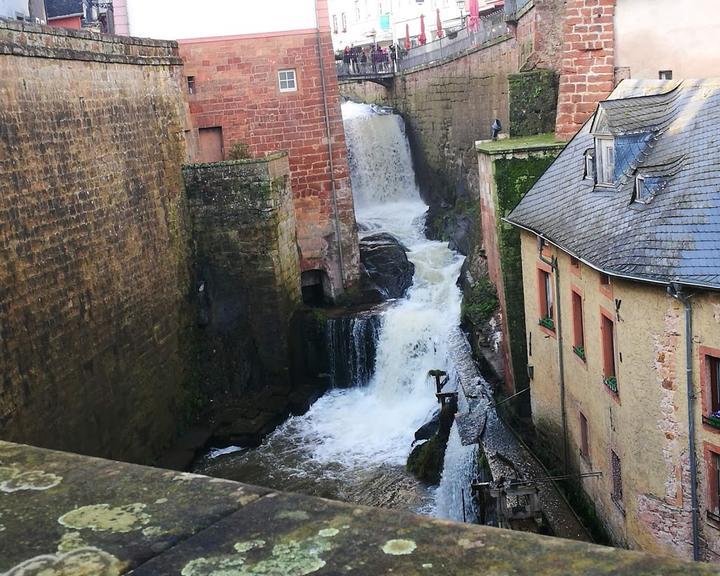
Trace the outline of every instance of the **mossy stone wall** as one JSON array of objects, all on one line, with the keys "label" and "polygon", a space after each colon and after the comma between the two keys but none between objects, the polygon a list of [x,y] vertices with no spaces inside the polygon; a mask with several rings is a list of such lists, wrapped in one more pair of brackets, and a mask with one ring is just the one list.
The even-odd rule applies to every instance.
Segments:
[{"label": "mossy stone wall", "polygon": [[526,136],[554,132],[557,105],[558,87],[559,78],[554,70],[538,69],[532,71],[508,75],[509,103],[509,129],[511,137]]},{"label": "mossy stone wall", "polygon": [[525,158],[497,158],[494,163],[494,176],[496,188],[497,212],[497,237],[506,304],[505,319],[515,384],[515,390],[519,391],[527,387],[529,383],[527,372],[527,351],[523,288],[523,279],[520,240],[520,230],[501,220],[514,209],[523,197],[556,158],[556,152],[546,153],[530,154]]},{"label": "mossy stone wall", "polygon": [[195,251],[195,292],[198,305],[198,322],[203,333],[201,351],[202,378],[212,397],[224,391],[237,398],[251,388],[285,387],[289,385],[289,343],[290,321],[301,301],[300,272],[292,194],[290,185],[288,156],[284,153],[260,160],[234,161],[186,166],[184,171]]}]

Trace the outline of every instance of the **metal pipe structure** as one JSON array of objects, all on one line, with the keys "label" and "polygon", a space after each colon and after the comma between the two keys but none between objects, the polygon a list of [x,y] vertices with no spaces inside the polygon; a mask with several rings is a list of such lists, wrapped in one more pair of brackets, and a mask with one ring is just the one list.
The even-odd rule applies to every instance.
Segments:
[{"label": "metal pipe structure", "polygon": [[327,98],[327,91],[321,35],[320,27],[321,23],[320,13],[317,0],[315,0],[316,24],[316,37],[319,61],[321,85],[323,96],[324,116],[328,151],[331,182],[331,192],[333,211],[333,218],[338,254],[340,278],[340,287],[344,291],[345,283],[344,260],[340,225],[339,222],[337,196],[334,168],[332,135],[329,117],[329,108]]},{"label": "metal pipe structure", "polygon": [[694,561],[701,561],[700,552],[698,510],[696,453],[695,436],[695,395],[693,381],[692,311],[690,300],[692,295],[685,292],[682,285],[673,282],[668,286],[667,291],[670,296],[683,303],[685,312],[686,373],[686,380],[688,411],[688,434],[691,492],[691,509],[693,556]]},{"label": "metal pipe structure", "polygon": [[562,322],[560,296],[560,276],[558,262],[557,258],[554,256],[549,260],[543,256],[542,251],[545,241],[544,236],[538,236],[538,251],[539,259],[550,266],[553,270],[555,277],[555,304],[557,320],[556,324],[558,345],[558,356],[560,387],[561,415],[562,425],[562,436],[563,468],[566,475],[569,469],[568,456],[568,443],[567,422],[565,392],[564,359]]}]

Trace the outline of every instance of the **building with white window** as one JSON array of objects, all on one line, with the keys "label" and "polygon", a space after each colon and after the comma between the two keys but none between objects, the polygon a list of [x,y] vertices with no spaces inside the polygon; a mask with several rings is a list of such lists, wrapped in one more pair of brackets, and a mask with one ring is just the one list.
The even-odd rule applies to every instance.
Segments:
[{"label": "building with white window", "polygon": [[[329,0],[329,6],[334,46],[336,50],[342,50],[345,46],[370,44],[374,42],[388,44],[392,42],[402,44],[408,31],[413,45],[417,44],[417,39],[421,33],[421,16],[424,16],[426,37],[428,42],[438,38],[438,13],[444,32],[462,27],[468,12],[468,0]],[[503,4],[495,0],[478,0],[480,11],[487,7]]]},{"label": "building with white window", "polygon": [[190,159],[194,162],[213,162],[248,155],[255,157],[288,150],[295,205],[303,281],[307,285],[321,285],[327,298],[333,299],[358,277],[359,255],[338,87],[326,0],[277,0],[272,3],[230,0],[205,0],[200,11],[196,0],[115,0],[116,29],[140,36],[177,40],[184,67],[189,114],[187,137]]},{"label": "building with white window", "polygon": [[720,152],[715,144],[720,126],[720,80],[625,80],[619,85],[519,203],[506,220],[518,227],[521,236],[527,348],[533,419],[546,454],[555,454],[557,467],[573,474],[602,473],[601,477],[588,477],[576,480],[615,544],[667,555],[716,561],[720,553],[720,248]]}]

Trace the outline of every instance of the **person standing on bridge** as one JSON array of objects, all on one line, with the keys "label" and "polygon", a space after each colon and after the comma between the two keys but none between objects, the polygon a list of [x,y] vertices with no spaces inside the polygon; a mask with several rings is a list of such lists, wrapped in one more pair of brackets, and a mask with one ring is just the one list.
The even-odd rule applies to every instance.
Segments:
[{"label": "person standing on bridge", "polygon": [[392,67],[391,71],[394,73],[396,72],[396,65],[397,53],[396,48],[394,44],[389,45],[389,51]]},{"label": "person standing on bridge", "polygon": [[357,47],[351,46],[350,53],[351,69],[351,73],[355,73],[355,74],[359,73],[358,60],[358,52],[359,48]]},{"label": "person standing on bridge", "polygon": [[366,48],[362,48],[361,51],[360,61],[362,74],[363,73],[367,73],[367,64],[368,60],[367,56],[367,52]]},{"label": "person standing on bridge", "polygon": [[345,74],[349,74],[350,56],[350,47],[346,46],[343,53],[343,69]]}]

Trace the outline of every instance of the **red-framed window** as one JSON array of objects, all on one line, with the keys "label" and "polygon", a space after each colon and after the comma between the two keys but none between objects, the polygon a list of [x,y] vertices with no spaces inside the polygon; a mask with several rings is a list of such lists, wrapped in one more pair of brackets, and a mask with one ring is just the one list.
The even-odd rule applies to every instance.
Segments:
[{"label": "red-framed window", "polygon": [[550,267],[538,267],[538,287],[539,309],[540,316],[539,320],[541,325],[550,330],[555,330],[555,305],[553,285],[553,279]]},{"label": "red-framed window", "polygon": [[706,506],[708,519],[720,525],[720,447],[706,442],[704,444],[704,457],[706,469],[707,486],[706,499]]},{"label": "red-framed window", "polygon": [[601,331],[603,355],[603,375],[605,378],[616,377],[615,344],[615,333],[614,323],[612,319],[603,313],[601,316]]},{"label": "red-framed window", "polygon": [[613,298],[613,290],[611,277],[607,274],[603,273],[600,273],[599,278],[599,286],[600,292],[608,298],[611,299]]},{"label": "red-framed window", "polygon": [[573,274],[578,277],[582,277],[581,270],[581,264],[580,260],[574,257],[570,257],[570,269]]},{"label": "red-framed window", "polygon": [[720,431],[720,349],[716,349],[704,346],[700,346],[700,381],[702,398],[703,414],[703,423],[707,428]]},{"label": "red-framed window", "polygon": [[572,297],[572,308],[573,330],[573,349],[576,355],[585,361],[586,359],[584,327],[582,294],[574,288],[571,293]]},{"label": "red-framed window", "polygon": [[608,390],[617,397],[619,393],[616,362],[616,337],[615,324],[613,319],[609,312],[601,308],[601,335],[603,368],[603,381]]}]

